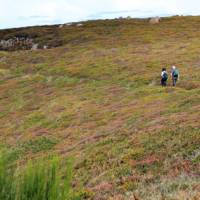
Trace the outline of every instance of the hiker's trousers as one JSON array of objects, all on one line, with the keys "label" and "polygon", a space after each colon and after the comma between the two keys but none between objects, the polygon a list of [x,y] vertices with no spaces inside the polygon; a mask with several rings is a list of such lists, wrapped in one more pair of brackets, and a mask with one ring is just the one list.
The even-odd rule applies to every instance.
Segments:
[{"label": "hiker's trousers", "polygon": [[172,81],[173,86],[176,86],[177,80],[178,82],[178,77],[174,77],[173,76]]},{"label": "hiker's trousers", "polygon": [[161,84],[163,87],[167,86],[167,80],[162,78],[161,80]]}]

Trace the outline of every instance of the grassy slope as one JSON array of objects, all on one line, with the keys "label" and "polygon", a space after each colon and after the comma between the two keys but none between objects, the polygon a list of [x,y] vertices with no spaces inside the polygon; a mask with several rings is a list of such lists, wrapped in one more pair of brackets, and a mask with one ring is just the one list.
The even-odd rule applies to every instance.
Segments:
[{"label": "grassy slope", "polygon": [[[90,197],[94,199],[125,198],[130,199],[134,193],[142,199],[180,199],[187,196],[192,199],[193,195],[197,198],[199,190],[200,160],[200,124],[199,120],[200,112],[200,61],[199,52],[200,40],[199,17],[174,17],[163,19],[159,25],[151,25],[145,20],[115,20],[91,22],[86,22],[83,27],[68,27],[57,30],[59,36],[66,44],[61,47],[47,50],[8,52],[0,52],[0,140],[12,149],[14,159],[22,159],[34,156],[39,156],[51,152],[57,152],[65,156],[74,156],[74,180],[73,185],[78,189],[84,187]],[[173,64],[177,65],[181,72],[181,80],[176,88],[168,87],[163,89],[158,85],[161,66],[169,67]],[[34,30],[38,31],[40,27]]]}]

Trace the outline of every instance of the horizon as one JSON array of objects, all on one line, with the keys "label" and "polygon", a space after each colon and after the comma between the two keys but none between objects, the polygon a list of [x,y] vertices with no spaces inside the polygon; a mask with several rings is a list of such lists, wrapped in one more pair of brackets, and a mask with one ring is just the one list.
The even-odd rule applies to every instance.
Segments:
[{"label": "horizon", "polygon": [[100,2],[97,0],[84,0],[84,3],[80,0],[43,0],[42,2],[38,0],[33,1],[31,0],[28,2],[24,0],[15,0],[15,4],[13,5],[12,0],[8,0],[5,2],[4,0],[0,0],[1,7],[0,8],[0,29],[5,29],[25,27],[36,26],[61,24],[73,22],[79,22],[91,20],[112,19],[122,17],[124,18],[129,16],[133,18],[148,18],[158,16],[163,17],[167,17],[177,15],[181,15],[186,16],[191,15],[193,16],[200,15],[200,3],[196,0],[192,0],[189,2],[186,0],[178,0],[175,2],[172,0],[166,2],[163,0],[155,0],[154,2],[150,2],[147,0],[142,0],[138,2],[137,0],[103,0]]},{"label": "horizon", "polygon": [[160,15],[139,17],[132,17],[128,15],[126,16],[121,16],[110,18],[100,18],[92,19],[88,19],[77,21],[69,21],[61,23],[43,24],[39,24],[23,26],[14,27],[0,28],[0,30],[4,30],[15,29],[25,28],[41,26],[41,27],[44,26],[53,26],[71,23],[73,24],[74,23],[83,23],[91,21],[107,20],[111,20],[120,19],[122,17],[124,19],[129,18],[127,17],[131,17],[131,19],[150,19],[156,17],[164,18],[168,18],[176,16],[185,17],[197,17],[199,16],[200,18],[200,15],[175,15],[177,14],[171,15],[167,15],[167,14],[165,15]]},{"label": "horizon", "polygon": [[89,19],[74,21],[69,21],[61,23],[44,24],[39,24],[29,25],[13,27],[1,28],[0,29],[1,30],[17,29],[24,28],[34,27],[41,26],[41,27],[44,26],[53,26],[65,24],[70,23],[68,24],[73,23],[71,24],[76,23],[82,23],[90,21],[105,20],[111,20],[118,19],[122,17],[124,19],[129,18],[127,17],[131,17],[131,19],[148,19],[156,17],[164,18],[168,18],[176,16],[183,17],[197,17],[199,16],[200,18],[200,14],[198,15],[188,15],[190,14],[182,15],[175,15],[177,14],[171,15],[166,15],[168,14],[164,15],[165,14],[161,15],[147,16],[136,17],[132,17],[129,15],[125,16],[121,16],[110,18],[103,18]]}]

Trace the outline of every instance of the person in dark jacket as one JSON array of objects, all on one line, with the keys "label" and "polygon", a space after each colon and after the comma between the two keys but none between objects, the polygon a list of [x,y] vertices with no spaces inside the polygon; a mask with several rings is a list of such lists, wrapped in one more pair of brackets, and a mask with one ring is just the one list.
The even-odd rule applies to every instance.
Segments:
[{"label": "person in dark jacket", "polygon": [[166,68],[163,68],[161,74],[161,84],[164,88],[165,87],[167,86],[168,74]]}]

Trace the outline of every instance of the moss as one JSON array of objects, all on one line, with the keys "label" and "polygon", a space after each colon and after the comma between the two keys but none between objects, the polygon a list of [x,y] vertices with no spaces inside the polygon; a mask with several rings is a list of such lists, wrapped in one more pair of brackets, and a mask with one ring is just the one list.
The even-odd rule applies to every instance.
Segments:
[{"label": "moss", "polygon": [[50,126],[49,124],[49,128],[55,128],[53,129],[58,128],[67,128],[69,125],[70,127],[71,121],[72,123],[73,117],[68,115],[67,116],[63,116],[52,121],[51,124]]},{"label": "moss", "polygon": [[21,144],[19,144],[17,148],[22,150],[23,152],[28,153],[26,152],[39,153],[37,152],[52,150],[52,149],[58,142],[58,140],[53,138],[47,137],[49,138],[45,137],[40,137],[33,140],[30,140]]},{"label": "moss", "polygon": [[24,129],[28,129],[34,127],[41,127],[45,128],[51,125],[51,122],[47,120],[47,119],[44,114],[40,113],[36,113],[34,114],[30,114],[32,115],[28,116],[26,120],[24,121],[23,126]]},{"label": "moss", "polygon": [[54,85],[58,88],[62,87],[71,86],[71,87],[79,84],[79,79],[73,78],[71,78],[67,76],[60,76],[62,77],[58,77],[54,80],[53,78],[52,83],[52,85]]}]

